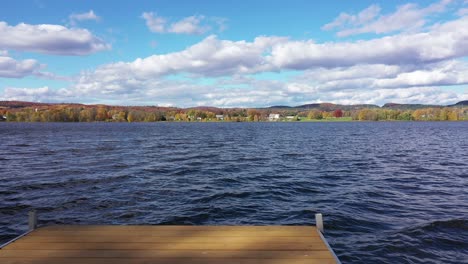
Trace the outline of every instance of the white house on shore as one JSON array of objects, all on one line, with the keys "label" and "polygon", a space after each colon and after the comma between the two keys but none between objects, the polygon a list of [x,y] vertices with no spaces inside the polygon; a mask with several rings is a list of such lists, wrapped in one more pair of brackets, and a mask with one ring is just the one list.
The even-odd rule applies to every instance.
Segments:
[{"label": "white house on shore", "polygon": [[269,114],[268,120],[271,121],[278,121],[280,117],[280,114],[275,114],[271,113],[273,114]]},{"label": "white house on shore", "polygon": [[224,120],[224,116],[222,115],[216,115],[216,119],[219,120]]}]

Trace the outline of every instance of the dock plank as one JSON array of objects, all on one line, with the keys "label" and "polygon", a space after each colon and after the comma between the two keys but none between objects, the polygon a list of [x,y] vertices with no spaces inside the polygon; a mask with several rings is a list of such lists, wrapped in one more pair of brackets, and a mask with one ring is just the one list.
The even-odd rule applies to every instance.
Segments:
[{"label": "dock plank", "polygon": [[180,243],[121,243],[117,242],[107,243],[72,243],[68,242],[62,243],[52,243],[14,243],[3,250],[41,250],[45,249],[58,250],[75,250],[79,249],[88,250],[95,249],[132,250],[130,249],[139,250],[276,250],[280,251],[297,250],[327,250],[327,248],[322,242],[294,243],[270,242],[267,247],[263,244],[249,243],[247,248],[245,243],[188,243],[184,242]]},{"label": "dock plank", "polygon": [[182,226],[178,225],[52,225],[50,226],[42,227],[38,230],[56,231],[119,231],[126,230],[139,231],[158,230],[162,231],[181,230],[194,231],[198,230],[205,231],[237,231],[241,230],[252,231],[281,231],[285,230],[288,231],[313,232],[318,229],[314,226],[251,226],[247,225],[241,226],[225,226],[221,225],[199,226],[192,226],[186,225]]},{"label": "dock plank", "polygon": [[42,230],[38,230],[35,234],[35,236],[56,236],[57,234],[71,236],[117,236],[122,234],[132,236],[165,236],[169,237],[186,236],[188,235],[193,236],[203,235],[205,237],[227,237],[225,236],[234,237],[295,237],[312,236],[317,237],[319,236],[315,229],[309,228],[303,230],[299,229],[265,230],[257,230],[249,228],[242,228],[229,230],[222,227],[218,229],[211,228],[206,230],[196,229],[193,230],[185,228],[175,229],[168,229],[148,228],[147,230],[137,229],[127,229],[125,228],[121,229],[91,230],[52,230],[48,229]]},{"label": "dock plank", "polygon": [[217,250],[213,251],[197,250],[5,250],[0,255],[0,260],[3,258],[15,258],[27,256],[38,258],[101,258],[218,258],[241,259],[245,258],[250,259],[297,259],[315,259],[332,258],[331,254],[328,250],[318,251],[254,251],[250,250],[246,251],[235,251]]},{"label": "dock plank", "polygon": [[57,242],[55,243],[64,242],[69,242],[86,243],[99,242],[103,243],[106,242],[110,243],[115,242],[140,243],[155,243],[159,242],[170,243],[177,243],[181,242],[190,243],[254,243],[267,243],[275,241],[281,241],[287,243],[321,242],[321,237],[283,237],[279,238],[273,237],[220,237],[212,238],[214,237],[194,236],[164,237],[148,236],[150,237],[140,236],[94,236],[90,237],[84,236],[71,237],[63,236],[36,237],[30,235],[22,239],[25,243]]},{"label": "dock plank", "polygon": [[2,264],[156,264],[230,264],[335,264],[336,262],[331,259],[274,259],[276,260],[268,259],[224,259],[226,258],[218,259],[177,259],[171,258],[167,259],[161,258],[156,259],[140,258],[137,259],[133,258],[110,258],[106,259],[100,258],[73,259],[63,258],[47,259],[25,258],[16,258],[14,259],[2,259]]},{"label": "dock plank", "polygon": [[305,226],[132,226],[50,226],[37,229],[0,250],[0,263],[4,264],[14,263],[18,264],[29,263],[85,263],[110,263],[114,264],[127,263],[176,263],[224,263],[228,264],[233,263],[257,264],[270,263],[336,263],[332,253],[323,241],[315,227]]}]

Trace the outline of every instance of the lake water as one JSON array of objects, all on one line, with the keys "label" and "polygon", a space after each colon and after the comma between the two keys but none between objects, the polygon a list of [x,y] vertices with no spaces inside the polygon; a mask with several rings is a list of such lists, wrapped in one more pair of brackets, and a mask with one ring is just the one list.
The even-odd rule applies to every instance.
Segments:
[{"label": "lake water", "polygon": [[346,123],[0,123],[0,240],[4,242],[27,230],[27,212],[35,207],[38,211],[41,224],[167,224],[212,225],[314,225],[314,213],[321,212],[324,216],[326,237],[343,263],[468,263],[468,122],[406,122],[350,122]]}]

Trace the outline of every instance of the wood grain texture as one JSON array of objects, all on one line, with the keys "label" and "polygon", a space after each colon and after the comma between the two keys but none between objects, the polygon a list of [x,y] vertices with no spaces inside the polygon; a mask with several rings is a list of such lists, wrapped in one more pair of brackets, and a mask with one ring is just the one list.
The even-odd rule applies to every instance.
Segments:
[{"label": "wood grain texture", "polygon": [[67,242],[63,243],[13,243],[4,250],[44,250],[48,249],[53,250],[77,250],[81,249],[90,250],[95,249],[99,250],[103,249],[112,250],[268,250],[289,251],[293,250],[297,251],[318,250],[327,250],[327,247],[321,242],[312,242],[302,243],[298,242],[294,243],[270,242],[266,248],[264,245],[255,243],[249,243],[247,249],[245,243],[189,243],[185,242],[175,243],[123,243],[117,242],[99,243],[74,243]]},{"label": "wood grain texture", "polygon": [[218,259],[176,259],[172,258],[166,259],[161,258],[159,259],[150,259],[140,258],[136,259],[132,258],[117,258],[119,259],[111,258],[106,259],[100,258],[74,259],[64,258],[48,259],[16,258],[14,259],[2,259],[2,264],[332,264],[337,263],[332,259],[318,259],[314,260],[308,259],[274,259],[276,260],[268,259]]},{"label": "wood grain texture", "polygon": [[192,263],[243,263],[248,264],[279,263],[335,263],[333,256],[319,236],[315,227],[305,226],[51,226],[38,229],[0,250],[0,263],[52,263],[110,263],[114,264],[127,263]]}]

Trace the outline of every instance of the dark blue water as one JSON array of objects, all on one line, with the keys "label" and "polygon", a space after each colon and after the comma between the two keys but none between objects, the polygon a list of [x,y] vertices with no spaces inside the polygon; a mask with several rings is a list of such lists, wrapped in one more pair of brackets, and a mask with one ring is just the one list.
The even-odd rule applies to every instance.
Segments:
[{"label": "dark blue water", "polygon": [[96,123],[0,123],[0,238],[5,241],[27,230],[27,210],[38,209],[41,224],[185,224],[208,225],[314,225],[314,213],[324,213],[326,237],[343,263],[468,263],[468,122],[412,123],[354,123],[152,123],[148,124]]}]

